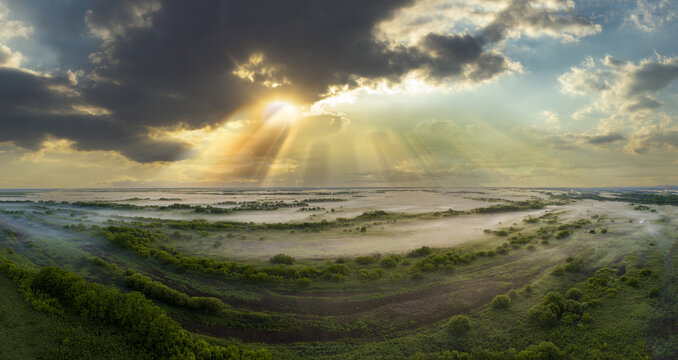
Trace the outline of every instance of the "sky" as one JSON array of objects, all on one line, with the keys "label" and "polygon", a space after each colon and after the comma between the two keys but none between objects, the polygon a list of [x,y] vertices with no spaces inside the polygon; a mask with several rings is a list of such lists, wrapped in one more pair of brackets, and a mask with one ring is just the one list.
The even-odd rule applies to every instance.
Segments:
[{"label": "sky", "polygon": [[0,0],[0,188],[224,187],[468,186],[573,187],[677,185],[678,179],[678,1],[660,0],[369,0],[219,0],[189,1],[173,0]]}]

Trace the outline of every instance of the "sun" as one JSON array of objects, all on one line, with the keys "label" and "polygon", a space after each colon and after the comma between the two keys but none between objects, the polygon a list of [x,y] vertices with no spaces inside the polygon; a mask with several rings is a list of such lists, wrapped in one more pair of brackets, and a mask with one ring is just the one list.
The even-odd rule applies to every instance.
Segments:
[{"label": "sun", "polygon": [[300,118],[300,112],[298,107],[290,102],[280,101],[275,101],[266,105],[262,113],[262,122],[267,125],[278,126],[289,126],[295,122]]}]

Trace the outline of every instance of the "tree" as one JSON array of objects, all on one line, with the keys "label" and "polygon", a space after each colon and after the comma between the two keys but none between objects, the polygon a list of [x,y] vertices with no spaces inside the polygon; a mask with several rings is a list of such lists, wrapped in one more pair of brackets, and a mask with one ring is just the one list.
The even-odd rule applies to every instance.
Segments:
[{"label": "tree", "polygon": [[270,259],[269,261],[274,264],[284,264],[291,265],[295,262],[294,258],[288,255],[281,253],[282,254],[277,254],[271,258]]},{"label": "tree", "polygon": [[507,308],[511,305],[511,300],[509,296],[505,295],[498,295],[491,301],[491,306],[496,309],[502,309]]},{"label": "tree", "polygon": [[446,325],[447,332],[451,334],[456,336],[460,336],[466,334],[471,329],[471,325],[468,316],[462,315],[456,315],[452,316]]}]

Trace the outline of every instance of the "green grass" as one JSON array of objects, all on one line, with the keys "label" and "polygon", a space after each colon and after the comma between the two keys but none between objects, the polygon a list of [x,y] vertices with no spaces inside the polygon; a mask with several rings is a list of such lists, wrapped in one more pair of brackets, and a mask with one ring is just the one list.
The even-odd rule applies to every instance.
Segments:
[{"label": "green grass", "polygon": [[147,354],[127,344],[126,338],[115,330],[81,318],[69,315],[62,317],[37,311],[30,307],[24,300],[15,284],[4,275],[0,274],[0,332],[0,347],[3,359],[36,359],[40,358],[57,359],[145,359],[150,358]]},{"label": "green grass", "polygon": [[[296,277],[273,283],[252,283],[194,269],[183,269],[132,249],[116,247],[96,235],[96,230],[69,229],[100,247],[68,249],[85,242],[62,241],[49,244],[50,238],[28,239],[0,234],[0,255],[34,271],[40,270],[28,260],[50,261],[40,265],[57,265],[99,283],[128,292],[132,290],[121,275],[129,268],[149,278],[145,282],[157,284],[145,290],[156,306],[189,329],[205,335],[196,336],[211,344],[249,349],[267,348],[275,359],[426,359],[451,358],[453,350],[471,354],[471,359],[529,359],[538,347],[545,352],[553,345],[566,359],[647,359],[652,355],[667,360],[675,353],[678,336],[670,327],[650,338],[652,325],[675,319],[677,291],[674,278],[678,277],[678,251],[673,251],[676,235],[669,220],[652,224],[651,230],[623,220],[594,215],[593,221],[565,222],[567,214],[549,214],[481,235],[478,240],[452,248],[423,248],[409,253],[385,254],[371,259],[295,259],[292,265],[274,265],[299,270],[313,265],[320,273],[304,286],[297,285]],[[20,343],[9,358],[88,358],[107,358],[108,352],[117,352],[118,358],[144,358],[113,328],[66,313],[63,317],[38,312],[27,306],[14,283],[0,276],[0,342],[3,349]],[[530,320],[530,311],[550,290],[564,294],[575,286],[587,297],[587,281],[599,267],[612,266],[614,280],[582,302],[589,302],[586,318],[571,317],[547,328]],[[227,304],[209,314],[156,294],[172,293],[171,289],[184,293],[183,297],[216,296]],[[450,317],[460,313],[469,317],[471,326],[467,334],[452,334],[445,328]],[[273,266],[266,260],[231,261],[260,270]],[[448,289],[443,302],[426,297],[428,289]],[[125,225],[171,235],[166,226]],[[162,235],[144,246],[162,249],[170,243]],[[504,306],[491,306],[492,298],[505,293],[511,300]],[[417,324],[419,314],[427,314],[427,307],[440,306],[432,318]],[[289,230],[265,229],[243,233],[287,235]],[[391,220],[392,213],[369,213],[369,220]],[[111,271],[106,264],[93,265],[92,255],[104,257],[106,263],[119,265]],[[210,232],[205,243],[210,245],[221,232]],[[195,230],[181,230],[195,235],[191,241],[204,241]],[[486,302],[472,303],[473,297],[487,294]],[[255,342],[247,344],[228,339],[229,335]],[[400,303],[394,300],[418,293],[423,294]],[[297,343],[286,342],[311,336],[313,341]],[[589,230],[605,227],[609,232],[590,234]],[[360,308],[361,304],[373,302],[379,306]],[[338,309],[337,314],[323,310],[323,306]],[[35,345],[34,336],[39,336],[43,343]],[[506,249],[507,255],[499,254],[498,247]],[[26,246],[27,241],[35,241],[35,247]],[[521,289],[528,284],[531,291]],[[425,221],[420,218],[405,221]]]}]

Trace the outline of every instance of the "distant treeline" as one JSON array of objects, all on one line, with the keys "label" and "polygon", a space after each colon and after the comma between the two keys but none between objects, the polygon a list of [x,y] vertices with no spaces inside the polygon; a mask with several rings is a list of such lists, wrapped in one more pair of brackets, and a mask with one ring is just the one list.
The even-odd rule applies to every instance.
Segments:
[{"label": "distant treeline", "polygon": [[598,193],[582,193],[575,198],[581,199],[589,199],[601,201],[614,201],[644,204],[665,205],[678,205],[678,195],[672,194],[641,193],[630,193],[624,192],[615,194],[616,197],[606,197],[598,195]]}]

